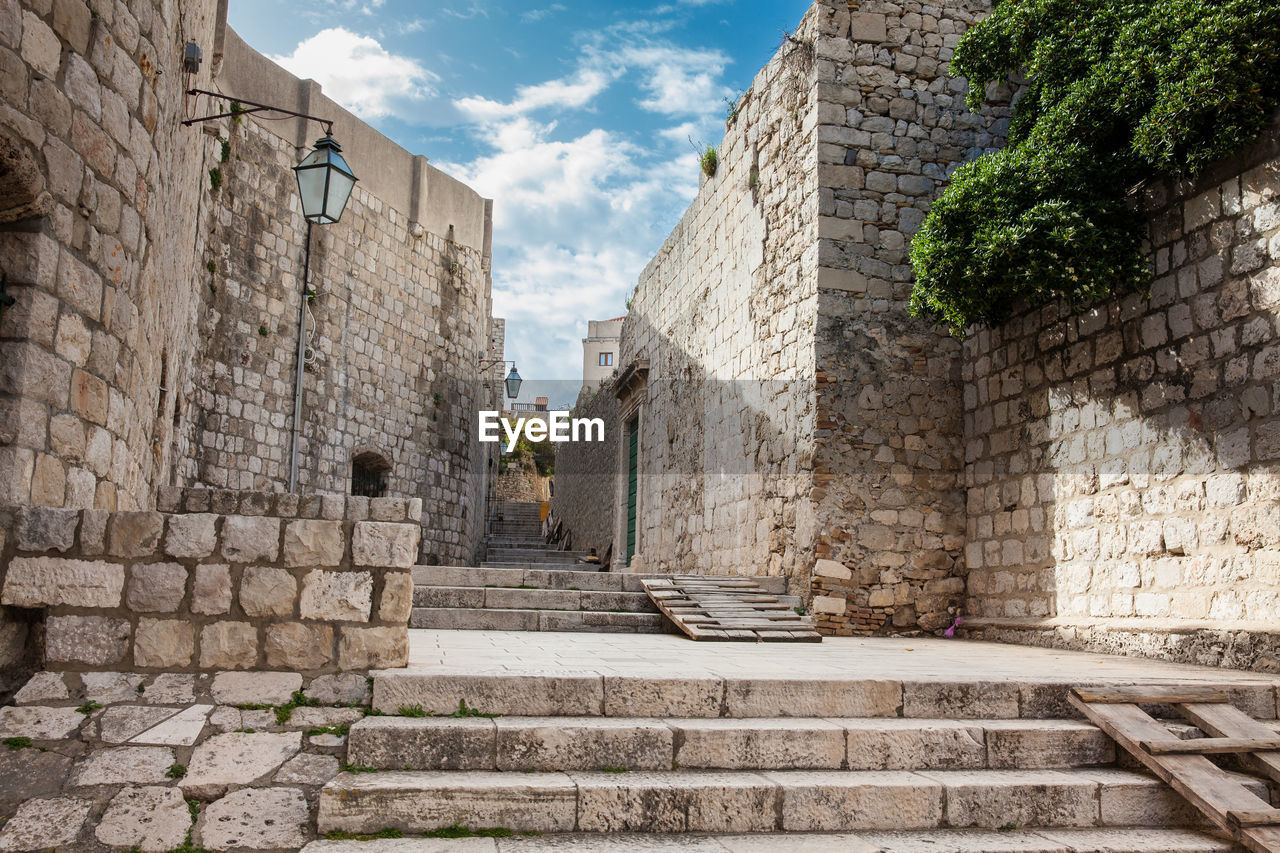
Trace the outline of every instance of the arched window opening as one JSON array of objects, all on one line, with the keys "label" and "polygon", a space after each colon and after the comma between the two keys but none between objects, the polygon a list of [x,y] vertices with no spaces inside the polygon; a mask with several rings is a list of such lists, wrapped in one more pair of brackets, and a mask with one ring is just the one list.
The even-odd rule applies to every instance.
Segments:
[{"label": "arched window opening", "polygon": [[352,496],[361,496],[373,498],[387,496],[387,478],[391,465],[385,458],[375,453],[367,452],[356,455],[352,460],[351,491]]}]

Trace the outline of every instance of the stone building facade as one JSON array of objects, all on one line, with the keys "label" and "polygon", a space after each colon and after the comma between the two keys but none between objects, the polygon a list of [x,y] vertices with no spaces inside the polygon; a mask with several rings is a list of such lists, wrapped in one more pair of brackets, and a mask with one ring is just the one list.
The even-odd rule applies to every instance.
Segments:
[{"label": "stone building facade", "polygon": [[[996,105],[975,114],[964,109],[965,83],[946,76],[952,50],[986,4],[984,2],[816,4],[739,104],[719,151],[719,169],[641,278],[625,329],[614,396],[617,442],[603,455],[590,447],[560,454],[556,513],[576,539],[592,494],[612,492],[612,533],[593,547],[614,547],[614,569],[786,575],[792,592],[807,595],[820,628],[831,634],[942,630],[963,615],[969,635],[1280,670],[1276,396],[1280,231],[1280,135],[1275,127],[1258,143],[1193,183],[1152,186],[1135,216],[1149,217],[1152,290],[1092,306],[1053,306],[1024,313],[998,329],[975,329],[963,344],[908,316],[908,243],[955,165],[1001,145],[1009,114],[1007,92],[987,92]],[[629,431],[635,428],[640,459],[634,558],[627,560]]]},{"label": "stone building facade", "polygon": [[[487,455],[475,444],[474,411],[497,406],[497,385],[481,377],[480,362],[491,346],[491,203],[385,138],[322,95],[315,81],[300,81],[249,48],[225,24],[225,5],[211,0],[180,4],[25,0],[0,9],[0,58],[5,64],[0,146],[6,165],[0,228],[0,263],[17,303],[0,317],[0,500],[12,503],[128,511],[152,508],[158,487],[196,485],[281,492],[288,488],[306,229],[291,169],[324,131],[314,122],[242,116],[184,128],[181,120],[224,111],[240,97],[330,119],[359,181],[342,220],[312,234],[298,483],[301,493],[350,493],[356,462],[375,473],[385,494],[422,500],[425,558],[446,562],[472,559],[482,533]],[[187,39],[203,46],[207,60],[197,74],[183,73],[180,48]],[[225,99],[185,95],[189,87],[225,92]]]},{"label": "stone building facade", "polygon": [[[963,496],[958,344],[905,314],[911,278],[904,250],[936,189],[958,163],[1000,144],[1004,111],[975,116],[963,107],[964,86],[946,77],[947,62],[963,30],[986,8],[982,2],[949,2],[940,5],[818,2],[733,109],[714,175],[707,178],[690,210],[641,277],[624,329],[617,387],[621,408],[615,470],[625,470],[629,430],[637,428],[639,464],[633,569],[787,576],[792,590],[811,598],[820,625],[835,634],[894,628],[933,630],[950,622],[963,603]],[[615,567],[627,565],[628,484],[614,475]],[[557,501],[566,513],[573,498],[560,488]],[[575,471],[561,461],[559,484]]]}]

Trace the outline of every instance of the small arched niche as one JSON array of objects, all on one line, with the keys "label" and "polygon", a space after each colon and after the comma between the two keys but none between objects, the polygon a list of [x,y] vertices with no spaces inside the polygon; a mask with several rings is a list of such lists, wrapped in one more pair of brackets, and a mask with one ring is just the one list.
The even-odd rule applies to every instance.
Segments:
[{"label": "small arched niche", "polygon": [[386,496],[388,478],[391,465],[384,455],[374,451],[364,451],[353,455],[351,465],[351,495],[374,498]]}]

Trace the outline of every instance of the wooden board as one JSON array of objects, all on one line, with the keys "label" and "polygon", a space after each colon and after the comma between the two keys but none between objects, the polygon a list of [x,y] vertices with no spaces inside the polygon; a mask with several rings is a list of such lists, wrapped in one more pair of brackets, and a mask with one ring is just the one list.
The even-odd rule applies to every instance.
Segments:
[{"label": "wooden board", "polygon": [[[1262,799],[1203,755],[1171,753],[1154,754],[1142,748],[1142,744],[1171,745],[1180,742],[1169,730],[1134,703],[1122,703],[1112,699],[1090,701],[1084,697],[1098,694],[1090,690],[1074,690],[1068,695],[1071,704],[1152,772],[1190,802],[1215,824],[1253,853],[1280,853],[1280,824],[1262,825],[1254,822],[1272,813],[1271,804]],[[1134,702],[1168,702],[1167,694],[1136,693],[1143,688],[1135,688]],[[1231,708],[1224,701],[1200,704]],[[1257,732],[1245,734],[1232,733],[1232,737],[1257,737]],[[1184,706],[1175,700],[1175,706],[1181,711]],[[1215,732],[1214,737],[1226,736]]]},{"label": "wooden board", "polygon": [[675,576],[667,578],[648,578],[641,580],[645,591],[662,613],[693,640],[776,642],[820,642],[822,638],[811,621],[759,587],[753,580],[744,578],[716,578],[701,576]]}]

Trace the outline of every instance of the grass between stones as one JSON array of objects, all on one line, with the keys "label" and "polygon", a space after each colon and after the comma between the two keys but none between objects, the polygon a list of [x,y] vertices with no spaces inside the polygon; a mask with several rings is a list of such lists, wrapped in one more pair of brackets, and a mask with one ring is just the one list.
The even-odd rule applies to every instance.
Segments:
[{"label": "grass between stones", "polygon": [[[473,717],[494,719],[503,715],[496,713],[486,713],[469,706],[465,699],[461,699],[457,710],[450,714],[441,716],[445,718],[464,718]],[[397,708],[397,714],[402,717],[421,718],[436,716],[435,712],[424,710],[420,704],[413,705],[402,705]]]}]

